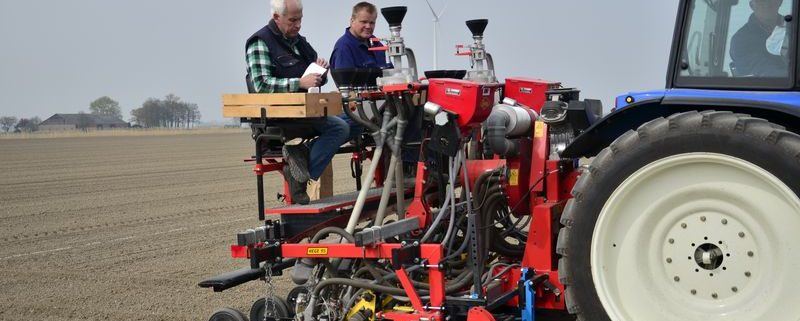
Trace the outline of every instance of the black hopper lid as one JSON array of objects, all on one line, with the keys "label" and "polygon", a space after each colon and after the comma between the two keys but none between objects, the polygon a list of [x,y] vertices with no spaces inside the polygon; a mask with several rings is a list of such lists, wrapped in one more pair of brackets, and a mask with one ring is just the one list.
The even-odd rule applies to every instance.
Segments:
[{"label": "black hopper lid", "polygon": [[466,24],[469,29],[473,35],[474,36],[483,36],[484,31],[488,23],[488,19],[476,19],[474,20],[470,20],[466,21]]},{"label": "black hopper lid", "polygon": [[384,17],[388,22],[390,27],[400,26],[402,22],[407,11],[407,7],[403,6],[397,6],[391,7],[382,8],[381,11]]}]

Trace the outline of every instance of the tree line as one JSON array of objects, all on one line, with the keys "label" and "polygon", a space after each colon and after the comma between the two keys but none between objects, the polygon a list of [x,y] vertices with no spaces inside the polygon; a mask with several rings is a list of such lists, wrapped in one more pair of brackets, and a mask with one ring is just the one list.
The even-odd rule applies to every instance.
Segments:
[{"label": "tree line", "polygon": [[193,103],[185,102],[181,101],[179,97],[169,93],[164,99],[150,98],[145,101],[141,107],[131,111],[132,121],[144,127],[161,127],[178,128],[182,127],[189,128],[193,127],[201,118],[201,114],[197,105]]},{"label": "tree line", "polygon": [[[138,108],[132,110],[130,121],[141,127],[161,127],[178,128],[182,127],[189,128],[194,127],[202,116],[196,104],[182,101],[179,97],[169,93],[163,99],[149,98]],[[26,118],[19,118],[12,116],[0,116],[0,130],[6,133],[11,131],[22,132],[30,132],[37,131],[42,120],[38,117]],[[107,96],[102,96],[89,103],[90,114],[111,116],[122,119],[122,112],[118,102]],[[79,117],[76,128],[91,128],[91,120],[85,112],[81,111],[80,115],[85,117]]]}]

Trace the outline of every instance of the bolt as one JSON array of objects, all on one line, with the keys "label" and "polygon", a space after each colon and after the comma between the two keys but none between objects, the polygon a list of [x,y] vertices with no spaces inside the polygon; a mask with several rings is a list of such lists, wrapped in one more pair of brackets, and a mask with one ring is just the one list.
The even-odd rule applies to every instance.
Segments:
[{"label": "bolt", "polygon": [[674,242],[674,239],[671,238],[667,241],[671,244],[675,243]]},{"label": "bolt", "polygon": [[697,291],[694,289],[693,289],[690,291],[692,295],[696,295]]},{"label": "bolt", "polygon": [[672,259],[671,258],[667,258],[666,261],[668,263],[672,263]]},{"label": "bolt", "polygon": [[677,276],[675,276],[674,279],[675,282],[679,282],[680,280],[681,279]]},{"label": "bolt", "polygon": [[705,216],[701,216],[700,219],[703,223],[704,222],[706,221],[706,217]]},{"label": "bolt", "polygon": [[738,292],[738,288],[734,286],[735,287],[733,287],[730,289],[734,292]]},{"label": "bolt", "polygon": [[744,273],[746,277],[750,277],[751,276],[751,272],[749,271],[747,271]]},{"label": "bolt", "polygon": [[718,298],[718,294],[716,293],[712,293],[712,298],[717,299]]},{"label": "bolt", "polygon": [[738,235],[740,238],[744,238],[745,237],[745,233],[743,232],[739,232]]},{"label": "bolt", "polygon": [[748,251],[747,254],[749,257],[753,257],[754,256],[754,252],[752,251]]},{"label": "bolt", "polygon": [[727,225],[728,222],[727,219],[722,219],[721,223],[724,225]]},{"label": "bolt", "polygon": [[681,227],[685,229],[686,227],[687,229],[687,224],[685,223],[681,223]]}]

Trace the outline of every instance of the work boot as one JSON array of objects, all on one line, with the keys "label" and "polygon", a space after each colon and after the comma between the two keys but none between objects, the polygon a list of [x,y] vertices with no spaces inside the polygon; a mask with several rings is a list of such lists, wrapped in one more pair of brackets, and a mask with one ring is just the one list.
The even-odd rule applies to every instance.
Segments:
[{"label": "work boot", "polygon": [[285,180],[287,181],[289,188],[291,199],[294,204],[299,204],[304,205],[309,203],[310,201],[309,197],[306,191],[307,186],[307,182],[301,182],[294,178],[291,173],[289,166],[284,166],[283,172]]},{"label": "work boot", "polygon": [[288,166],[287,166],[293,177],[299,182],[305,184],[310,178],[308,171],[309,157],[309,149],[303,144],[299,144],[295,145],[284,145],[282,149],[283,157]]}]

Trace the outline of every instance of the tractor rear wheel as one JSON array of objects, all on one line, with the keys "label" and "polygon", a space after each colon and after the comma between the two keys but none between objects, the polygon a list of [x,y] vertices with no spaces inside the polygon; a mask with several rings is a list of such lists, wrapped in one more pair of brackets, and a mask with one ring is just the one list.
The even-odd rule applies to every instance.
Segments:
[{"label": "tractor rear wheel", "polygon": [[693,111],[654,120],[624,134],[598,155],[576,184],[562,217],[557,249],[562,256],[559,263],[561,282],[566,285],[565,297],[568,310],[582,320],[796,320],[800,312],[800,291],[795,290],[800,278],[796,270],[800,263],[800,197],[800,136],[765,120],[731,112]]}]

